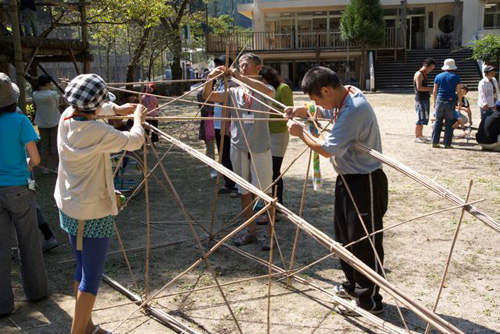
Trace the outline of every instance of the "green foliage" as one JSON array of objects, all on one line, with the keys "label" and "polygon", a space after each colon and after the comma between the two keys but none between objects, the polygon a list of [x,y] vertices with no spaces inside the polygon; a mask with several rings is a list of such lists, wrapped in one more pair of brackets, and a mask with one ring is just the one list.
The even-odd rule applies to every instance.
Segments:
[{"label": "green foliage", "polygon": [[34,104],[32,102],[28,102],[26,105],[26,115],[31,122],[35,121],[34,120],[35,111]]},{"label": "green foliage", "polygon": [[473,53],[471,58],[475,60],[482,60],[488,63],[496,62],[500,62],[500,35],[490,33],[485,36],[481,39],[474,42],[474,44],[469,47]]},{"label": "green foliage", "polygon": [[383,40],[385,32],[385,27],[383,19],[383,11],[379,0],[351,0],[347,6],[341,18],[340,30],[343,38],[347,40],[360,42],[365,45],[379,45]]}]

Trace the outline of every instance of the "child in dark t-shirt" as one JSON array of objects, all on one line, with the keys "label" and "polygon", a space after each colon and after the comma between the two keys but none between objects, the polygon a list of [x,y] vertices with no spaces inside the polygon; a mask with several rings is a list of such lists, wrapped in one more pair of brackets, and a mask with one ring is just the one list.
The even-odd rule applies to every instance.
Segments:
[{"label": "child in dark t-shirt", "polygon": [[457,105],[457,109],[455,109],[454,116],[453,125],[453,129],[461,128],[464,132],[461,137],[466,138],[466,131],[468,127],[472,126],[472,117],[469,100],[465,96],[468,92],[468,87],[464,84],[461,85],[462,95],[462,104],[460,108]]}]

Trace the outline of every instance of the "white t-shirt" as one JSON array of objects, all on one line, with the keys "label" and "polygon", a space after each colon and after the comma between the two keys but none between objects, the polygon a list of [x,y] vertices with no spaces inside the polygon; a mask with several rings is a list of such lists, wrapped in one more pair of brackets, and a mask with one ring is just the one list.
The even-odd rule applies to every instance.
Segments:
[{"label": "white t-shirt", "polygon": [[61,114],[58,107],[59,103],[59,94],[52,90],[41,90],[33,92],[33,102],[36,108],[35,124],[40,128],[48,128],[57,127]]}]

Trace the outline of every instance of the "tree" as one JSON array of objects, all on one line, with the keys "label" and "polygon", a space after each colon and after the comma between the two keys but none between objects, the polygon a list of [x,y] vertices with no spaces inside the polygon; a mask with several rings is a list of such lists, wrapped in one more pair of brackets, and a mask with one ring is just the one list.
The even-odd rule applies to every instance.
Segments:
[{"label": "tree", "polygon": [[361,58],[359,76],[359,84],[361,89],[365,88],[367,49],[370,46],[376,46],[381,44],[383,40],[385,32],[385,27],[383,19],[383,11],[381,6],[379,0],[351,0],[347,6],[341,18],[340,30],[343,38],[351,42],[357,42],[361,44]]},{"label": "tree", "polygon": [[476,41],[469,47],[473,53],[471,58],[475,60],[481,60],[487,63],[495,63],[500,66],[500,35],[490,33],[485,36],[481,39]]}]

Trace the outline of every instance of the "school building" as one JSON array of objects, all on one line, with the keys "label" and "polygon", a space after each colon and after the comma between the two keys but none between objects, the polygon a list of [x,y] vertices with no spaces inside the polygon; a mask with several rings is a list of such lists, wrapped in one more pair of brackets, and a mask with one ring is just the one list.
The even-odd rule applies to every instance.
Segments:
[{"label": "school building", "polygon": [[[349,0],[255,0],[251,3],[238,5],[238,12],[251,19],[253,24],[251,32],[237,33],[227,35],[209,34],[207,38],[207,49],[210,54],[224,53],[228,42],[236,46],[237,51],[244,48],[257,54],[263,58],[265,63],[277,69],[282,77],[289,80],[297,87],[306,71],[314,65],[319,64],[335,69],[345,81],[356,82],[359,69],[361,50],[359,43],[343,41],[340,37],[340,18]],[[440,61],[449,56],[454,43],[464,46],[488,33],[500,33],[500,0],[464,0],[457,2],[453,0],[409,0],[405,2],[397,0],[380,0],[384,11],[385,37],[383,44],[372,49],[375,71],[380,70],[387,64],[407,62],[420,62],[425,55],[432,56]],[[477,66],[466,62],[471,53],[463,52],[453,54],[458,62],[463,62],[468,71],[477,72]],[[463,73],[471,76],[472,81],[476,80],[477,73]],[[383,85],[380,77],[376,86]],[[389,69],[398,67],[387,65]],[[411,68],[412,73],[417,69]]]}]

